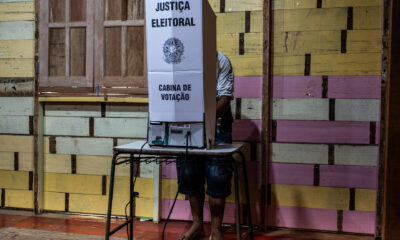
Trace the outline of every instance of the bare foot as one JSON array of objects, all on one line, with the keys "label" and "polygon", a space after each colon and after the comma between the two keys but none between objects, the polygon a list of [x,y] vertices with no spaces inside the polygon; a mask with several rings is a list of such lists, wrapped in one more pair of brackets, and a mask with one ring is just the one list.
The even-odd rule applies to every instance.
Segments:
[{"label": "bare foot", "polygon": [[224,240],[224,237],[222,232],[221,229],[212,229],[211,234],[209,239],[212,240]]},{"label": "bare foot", "polygon": [[205,235],[203,227],[203,225],[198,223],[193,223],[191,227],[188,231],[183,234],[182,233],[179,237],[179,240],[193,240],[197,238],[202,237]]}]

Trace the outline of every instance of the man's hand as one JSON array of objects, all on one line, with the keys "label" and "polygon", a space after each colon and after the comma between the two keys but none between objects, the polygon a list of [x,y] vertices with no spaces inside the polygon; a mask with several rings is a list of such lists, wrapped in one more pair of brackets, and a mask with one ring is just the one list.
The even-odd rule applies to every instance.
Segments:
[{"label": "man's hand", "polygon": [[217,103],[216,112],[216,117],[218,118],[222,116],[228,110],[230,106],[230,101],[233,99],[229,96],[224,96],[220,97]]}]

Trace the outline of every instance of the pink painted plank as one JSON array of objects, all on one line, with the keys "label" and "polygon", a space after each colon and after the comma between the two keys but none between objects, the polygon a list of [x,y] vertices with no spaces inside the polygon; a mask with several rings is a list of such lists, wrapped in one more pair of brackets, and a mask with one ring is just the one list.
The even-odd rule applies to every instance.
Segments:
[{"label": "pink painted plank", "polygon": [[175,179],[177,178],[176,165],[175,163],[165,164],[167,163],[162,163],[162,178],[167,179]]},{"label": "pink painted plank", "polygon": [[336,231],[337,231],[337,211],[335,210],[314,209],[308,208],[286,207],[269,206],[268,210],[268,226],[278,227],[291,228],[310,229]]},{"label": "pink painted plank", "polygon": [[281,121],[277,121],[276,138],[276,142],[293,142],[316,143],[333,143],[356,144],[369,144],[370,136],[369,122],[365,122],[325,121],[299,121],[283,120]]},{"label": "pink painted plank", "polygon": [[375,223],[376,213],[374,212],[369,212],[347,211],[343,211],[343,231],[346,232],[359,233],[370,234],[374,234],[375,230]]},{"label": "pink painted plank", "polygon": [[273,76],[273,97],[276,98],[322,98],[322,77],[318,76]]},{"label": "pink painted plank", "polygon": [[377,185],[376,186],[377,174],[376,167],[356,166],[320,165],[320,186],[334,187],[353,188],[370,188],[374,189]]},{"label": "pink painted plank", "polygon": [[380,99],[381,91],[381,76],[328,76],[328,98],[366,99]]},{"label": "pink painted plank", "polygon": [[234,94],[235,98],[261,98],[262,96],[262,76],[252,76],[248,77],[235,77],[234,84]]},{"label": "pink painted plank", "polygon": [[312,186],[314,181],[314,165],[306,164],[292,164],[272,163],[270,166],[269,179],[271,184],[276,184],[299,185],[307,185]]},{"label": "pink painted plank", "polygon": [[241,120],[235,120],[232,126],[232,137],[234,141],[261,141],[261,120],[252,120],[245,119]]}]

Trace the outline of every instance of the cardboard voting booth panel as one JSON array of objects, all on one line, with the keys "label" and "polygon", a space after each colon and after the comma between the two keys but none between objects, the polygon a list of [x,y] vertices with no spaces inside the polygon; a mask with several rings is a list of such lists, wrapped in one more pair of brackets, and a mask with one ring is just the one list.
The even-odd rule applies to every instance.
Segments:
[{"label": "cardboard voting booth panel", "polygon": [[146,5],[146,26],[147,60],[149,99],[149,128],[148,139],[150,144],[170,146],[184,146],[187,141],[174,141],[183,137],[178,135],[190,133],[190,140],[187,144],[193,147],[212,147],[215,133],[217,62],[216,39],[216,17],[207,0],[175,1],[147,0]]}]

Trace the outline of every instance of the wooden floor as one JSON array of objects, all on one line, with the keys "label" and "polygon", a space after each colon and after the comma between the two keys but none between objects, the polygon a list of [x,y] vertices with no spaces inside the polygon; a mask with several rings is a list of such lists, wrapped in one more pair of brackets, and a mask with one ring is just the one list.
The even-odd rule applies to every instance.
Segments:
[{"label": "wooden floor", "polygon": [[[6,210],[0,210],[0,239],[4,240],[13,239],[17,240],[28,239],[36,240],[59,239],[65,240],[80,239],[103,239],[105,231],[105,217],[95,217],[59,214],[44,214],[39,216],[35,216],[30,212]],[[307,240],[311,239],[316,240],[373,240],[373,236],[365,236],[346,234],[339,234],[325,233],[306,231],[280,230],[271,230],[266,233],[257,232],[255,240]],[[161,239],[163,224],[155,224],[149,221],[142,222],[137,219],[134,226],[134,231],[136,239],[156,240]],[[169,223],[166,232],[166,240],[176,240],[183,231],[191,225],[187,222],[182,222],[174,221]],[[225,239],[235,239],[234,228],[227,226],[225,229]],[[126,228],[123,228],[114,235],[116,240],[126,239]],[[117,226],[117,224],[123,222],[123,219],[113,219],[113,227]],[[205,227],[206,234],[209,234],[210,230],[208,223]]]}]

